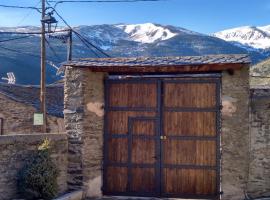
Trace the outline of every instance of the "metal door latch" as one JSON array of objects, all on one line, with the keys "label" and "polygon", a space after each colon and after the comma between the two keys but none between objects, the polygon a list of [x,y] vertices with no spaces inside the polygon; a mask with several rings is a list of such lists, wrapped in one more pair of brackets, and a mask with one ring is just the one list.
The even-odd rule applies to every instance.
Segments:
[{"label": "metal door latch", "polygon": [[160,136],[161,141],[162,140],[166,140],[168,138],[165,136]]}]

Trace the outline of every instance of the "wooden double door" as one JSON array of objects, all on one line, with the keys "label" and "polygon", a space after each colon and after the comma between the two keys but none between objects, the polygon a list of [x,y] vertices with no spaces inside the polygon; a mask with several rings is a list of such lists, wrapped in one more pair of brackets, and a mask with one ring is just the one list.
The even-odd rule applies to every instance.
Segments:
[{"label": "wooden double door", "polygon": [[219,198],[219,142],[220,78],[163,78],[118,80],[110,79],[106,81],[106,87],[104,151],[103,193],[107,195],[142,196],[192,198],[208,198],[215,199]]}]

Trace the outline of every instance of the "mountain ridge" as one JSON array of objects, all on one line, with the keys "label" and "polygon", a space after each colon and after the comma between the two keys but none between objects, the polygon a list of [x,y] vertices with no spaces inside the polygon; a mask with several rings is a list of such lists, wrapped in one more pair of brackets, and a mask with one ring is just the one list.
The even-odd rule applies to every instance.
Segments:
[{"label": "mountain ridge", "polygon": [[[249,54],[254,62],[257,62],[268,57],[260,51],[251,51],[235,44],[210,35],[199,33],[186,29],[169,25],[163,25],[151,23],[143,24],[112,24],[94,25],[88,26],[86,25],[74,27],[74,30],[113,57],[126,57],[149,56],[191,56],[213,54]],[[14,72],[18,84],[39,84],[39,49],[40,35],[22,39],[0,44],[0,77],[5,77],[7,72]],[[47,49],[48,60],[53,61],[57,67],[62,62],[66,60],[66,44],[52,37],[46,37],[50,44]],[[86,47],[74,34],[73,39],[73,58],[95,57],[95,54]],[[40,27],[28,26],[21,27],[10,27],[6,28],[0,27],[0,33],[5,31],[34,32],[38,32]],[[56,68],[47,65],[47,83],[52,83],[60,79],[62,76],[56,76]],[[36,59],[29,56],[8,51],[1,47],[7,47],[18,50],[24,53],[33,54],[37,54]],[[1,34],[1,38],[6,39],[11,39],[19,36],[15,34]],[[51,47],[56,51],[52,53]],[[59,27],[57,30],[63,29],[63,27]],[[98,54],[102,57],[105,55]],[[58,54],[56,58],[55,52]],[[56,35],[61,33],[55,33]]]},{"label": "mountain ridge", "polygon": [[212,35],[221,39],[231,42],[237,42],[248,48],[260,49],[264,50],[270,48],[270,25],[266,25],[268,26],[245,26],[228,29],[214,33]]}]

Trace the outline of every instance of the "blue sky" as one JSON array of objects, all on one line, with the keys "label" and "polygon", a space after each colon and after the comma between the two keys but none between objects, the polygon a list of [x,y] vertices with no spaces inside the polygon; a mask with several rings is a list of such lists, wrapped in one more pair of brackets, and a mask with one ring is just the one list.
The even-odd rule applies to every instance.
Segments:
[{"label": "blue sky", "polygon": [[[270,24],[270,0],[166,0],[168,1],[154,2],[126,3],[80,3],[68,3],[59,5],[57,9],[66,20],[73,26],[80,25],[106,24],[123,23],[139,23],[152,22],[162,24],[168,24],[178,26],[202,33],[210,33],[229,28],[248,25],[261,26]],[[0,26],[39,25],[39,14],[34,11],[16,9],[0,8]],[[0,0],[0,4],[28,6],[36,6],[40,0]]]}]

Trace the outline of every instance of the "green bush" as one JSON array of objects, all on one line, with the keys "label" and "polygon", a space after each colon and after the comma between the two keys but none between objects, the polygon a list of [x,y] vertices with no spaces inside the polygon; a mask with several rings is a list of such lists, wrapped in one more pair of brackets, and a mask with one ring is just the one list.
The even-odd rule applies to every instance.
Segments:
[{"label": "green bush", "polygon": [[38,148],[36,152],[31,157],[29,161],[20,171],[18,175],[18,189],[20,194],[23,198],[31,200],[34,199],[38,199],[51,200],[56,196],[58,188],[57,185],[57,178],[58,172],[57,168],[51,159],[50,154],[51,154],[50,149],[50,141],[46,139]]}]

